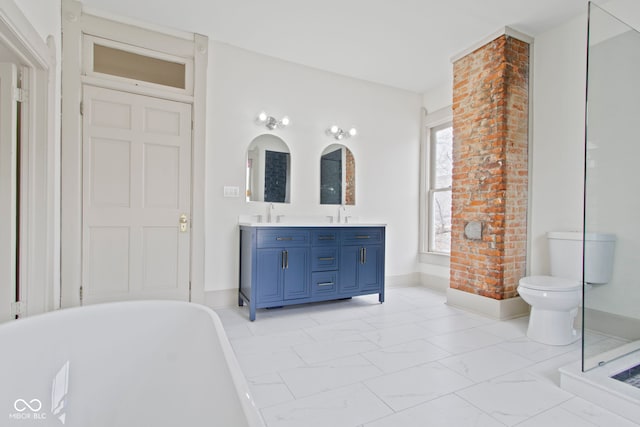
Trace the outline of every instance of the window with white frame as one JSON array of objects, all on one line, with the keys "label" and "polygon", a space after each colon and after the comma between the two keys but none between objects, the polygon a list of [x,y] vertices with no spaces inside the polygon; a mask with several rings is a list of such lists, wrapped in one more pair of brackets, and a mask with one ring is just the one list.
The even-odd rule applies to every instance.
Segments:
[{"label": "window with white frame", "polygon": [[429,128],[429,162],[428,166],[429,174],[429,186],[427,202],[428,222],[427,232],[428,236],[428,252],[446,254],[450,254],[451,238],[451,195],[453,156],[453,129],[451,121]]},{"label": "window with white frame", "polygon": [[420,239],[420,254],[419,258],[422,263],[448,266],[451,242],[451,211],[452,201],[451,196],[453,156],[453,118],[452,105],[425,114],[423,125],[423,136],[421,144]]}]

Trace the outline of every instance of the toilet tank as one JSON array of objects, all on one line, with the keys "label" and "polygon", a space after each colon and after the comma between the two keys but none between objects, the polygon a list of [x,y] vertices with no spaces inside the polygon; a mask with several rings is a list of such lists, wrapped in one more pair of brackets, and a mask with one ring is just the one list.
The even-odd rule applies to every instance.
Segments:
[{"label": "toilet tank", "polygon": [[[547,232],[550,260],[551,276],[567,278],[582,281],[583,242],[583,232]],[[586,233],[585,240],[585,279],[586,283],[600,284],[609,283],[613,270],[613,258],[616,238],[614,234],[602,233]]]}]

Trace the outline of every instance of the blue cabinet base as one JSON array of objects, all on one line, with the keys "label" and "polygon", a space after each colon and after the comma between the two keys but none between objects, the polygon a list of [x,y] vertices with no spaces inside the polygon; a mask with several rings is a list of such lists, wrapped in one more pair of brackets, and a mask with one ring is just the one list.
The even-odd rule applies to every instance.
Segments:
[{"label": "blue cabinet base", "polygon": [[368,295],[370,294],[379,293],[378,301],[383,304],[384,300],[384,291],[380,292],[366,292],[348,296],[340,295],[310,298],[298,301],[299,300],[284,301],[276,303],[252,304],[250,297],[248,297],[239,292],[239,300],[238,305],[242,307],[246,301],[249,308],[249,319],[253,322],[256,318],[256,309],[262,308],[266,309],[275,308],[281,308],[285,306],[335,300],[339,300],[350,299],[354,296]]},{"label": "blue cabinet base", "polygon": [[318,227],[267,227],[240,225],[240,260],[238,306],[244,306],[245,302],[249,307],[249,317],[251,321],[256,320],[256,309],[281,307],[299,304],[345,299],[356,296],[378,294],[379,303],[384,303],[385,228],[377,226]]}]

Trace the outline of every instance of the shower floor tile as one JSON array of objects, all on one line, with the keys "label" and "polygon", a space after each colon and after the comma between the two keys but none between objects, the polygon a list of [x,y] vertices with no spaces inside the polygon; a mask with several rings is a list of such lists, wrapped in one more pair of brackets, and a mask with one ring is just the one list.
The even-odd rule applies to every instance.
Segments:
[{"label": "shower floor tile", "polygon": [[632,367],[621,372],[611,377],[612,378],[625,383],[633,386],[640,389],[640,365],[635,365],[637,366]]}]

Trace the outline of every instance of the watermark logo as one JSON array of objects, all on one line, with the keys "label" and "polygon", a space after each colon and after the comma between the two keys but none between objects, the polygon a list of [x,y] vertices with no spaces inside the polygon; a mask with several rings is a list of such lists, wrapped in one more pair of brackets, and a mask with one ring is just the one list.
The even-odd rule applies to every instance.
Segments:
[{"label": "watermark logo", "polygon": [[33,399],[28,402],[23,399],[17,399],[14,403],[14,409],[19,412],[23,412],[28,409],[33,412],[37,412],[41,409],[42,405],[41,401],[38,399]]},{"label": "watermark logo", "polygon": [[67,402],[69,383],[69,360],[62,366],[53,379],[51,390],[51,412],[42,411],[43,407],[42,399],[34,398],[29,400],[24,398],[19,398],[14,401],[13,406],[14,412],[9,412],[9,419],[13,421],[42,421],[47,420],[47,416],[51,415],[64,425],[66,421]]},{"label": "watermark logo", "polygon": [[39,412],[42,408],[42,404],[40,400],[36,398],[26,401],[28,400],[20,398],[15,400],[14,405],[15,413],[10,413],[8,418],[15,420],[46,420],[46,412]]},{"label": "watermark logo", "polygon": [[67,361],[61,368],[55,376],[52,384],[51,411],[54,416],[57,416],[61,423],[64,425],[66,421],[66,399],[68,394],[69,378],[69,361]]}]

